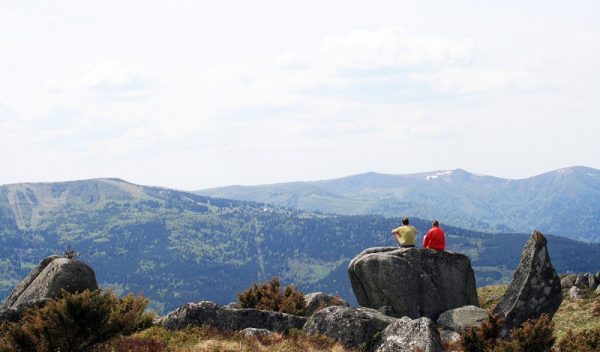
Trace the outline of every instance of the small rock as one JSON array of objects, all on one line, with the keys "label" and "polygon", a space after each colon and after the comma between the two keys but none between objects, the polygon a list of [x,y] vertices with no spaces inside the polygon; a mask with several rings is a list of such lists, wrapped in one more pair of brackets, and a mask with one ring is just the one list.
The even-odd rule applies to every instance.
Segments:
[{"label": "small rock", "polygon": [[246,328],[240,331],[240,333],[244,335],[246,337],[258,337],[269,336],[273,334],[270,330],[264,329],[250,328]]},{"label": "small rock", "polygon": [[463,331],[471,327],[478,326],[488,318],[488,312],[484,309],[474,306],[466,306],[450,310],[449,310],[441,314],[436,323],[444,328],[458,332]]},{"label": "small rock", "polygon": [[598,286],[595,291],[596,294],[599,295],[600,295],[600,286]]},{"label": "small rock", "polygon": [[577,275],[571,274],[566,276],[561,279],[561,288],[564,289],[568,289],[574,285],[577,278]]},{"label": "small rock", "polygon": [[575,300],[577,299],[581,299],[583,298],[583,294],[582,290],[578,287],[577,286],[573,286],[568,290],[568,294],[570,298]]},{"label": "small rock", "polygon": [[589,287],[591,290],[595,290],[597,287],[599,283],[599,281],[594,274],[589,274],[588,277],[588,283]]},{"label": "small rock", "polygon": [[306,304],[306,311],[305,315],[308,316],[321,309],[331,306],[344,306],[348,307],[349,305],[346,301],[341,298],[337,296],[330,295],[322,292],[315,292],[304,295],[304,299]]},{"label": "small rock", "polygon": [[431,319],[424,317],[413,320],[408,317],[402,317],[384,329],[382,333],[382,343],[376,352],[409,352],[413,351],[434,352],[441,352],[442,350],[440,335],[434,323]]},{"label": "small rock", "polygon": [[311,316],[303,327],[303,331],[309,335],[313,335],[317,334],[324,335],[339,341],[347,347],[354,348],[362,344],[369,344],[374,343],[375,336],[393,322],[398,319],[389,317],[373,309],[361,307],[355,308],[337,306],[333,306],[317,311]]},{"label": "small rock", "polygon": [[452,344],[457,342],[461,339],[461,335],[458,333],[454,331],[450,330],[443,330],[441,331],[440,332],[440,337],[442,344]]},{"label": "small rock", "polygon": [[579,288],[585,288],[589,287],[588,279],[588,275],[586,274],[581,274],[583,275],[578,275],[574,285],[578,287]]}]

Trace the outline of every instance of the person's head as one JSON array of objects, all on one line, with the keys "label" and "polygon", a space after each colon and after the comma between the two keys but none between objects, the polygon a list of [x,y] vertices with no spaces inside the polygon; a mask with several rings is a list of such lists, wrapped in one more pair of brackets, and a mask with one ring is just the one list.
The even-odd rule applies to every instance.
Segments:
[{"label": "person's head", "polygon": [[408,217],[404,217],[403,219],[402,217],[402,224],[405,225],[409,225],[409,219]]},{"label": "person's head", "polygon": [[437,220],[433,220],[432,222],[432,226],[435,227],[439,227],[439,222]]}]

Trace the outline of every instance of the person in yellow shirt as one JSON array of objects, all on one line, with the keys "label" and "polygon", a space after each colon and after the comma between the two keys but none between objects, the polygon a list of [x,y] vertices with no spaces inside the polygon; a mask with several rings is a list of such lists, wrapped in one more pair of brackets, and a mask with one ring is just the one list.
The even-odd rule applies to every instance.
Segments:
[{"label": "person in yellow shirt", "polygon": [[392,230],[392,234],[396,239],[401,248],[408,248],[415,247],[416,241],[416,235],[417,231],[414,226],[409,225],[409,220],[406,216],[402,220],[403,225],[399,227]]}]

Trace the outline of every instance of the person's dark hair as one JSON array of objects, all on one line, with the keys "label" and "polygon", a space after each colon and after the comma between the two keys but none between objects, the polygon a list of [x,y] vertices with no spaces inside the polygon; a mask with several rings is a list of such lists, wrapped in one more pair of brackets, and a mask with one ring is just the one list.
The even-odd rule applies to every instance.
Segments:
[{"label": "person's dark hair", "polygon": [[409,219],[408,217],[404,217],[403,219],[402,217],[402,224],[404,225],[408,225],[409,223]]},{"label": "person's dark hair", "polygon": [[437,227],[439,227],[439,223],[438,220],[433,220],[432,225],[432,226]]}]

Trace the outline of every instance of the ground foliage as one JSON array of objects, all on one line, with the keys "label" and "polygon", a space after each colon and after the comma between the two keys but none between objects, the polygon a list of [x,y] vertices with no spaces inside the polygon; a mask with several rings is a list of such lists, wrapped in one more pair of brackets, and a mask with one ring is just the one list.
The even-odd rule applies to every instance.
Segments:
[{"label": "ground foliage", "polygon": [[351,352],[338,342],[322,336],[309,336],[298,330],[293,330],[287,335],[276,333],[268,336],[248,337],[239,332],[217,330],[209,327],[191,327],[183,330],[173,331],[158,327],[154,327],[128,337],[120,337],[106,343],[96,346],[93,352],[102,352],[139,351],[153,351],[160,352],[164,351],[181,352],[228,351],[261,352],[301,352]]},{"label": "ground foliage", "polygon": [[511,330],[509,338],[505,339],[501,338],[503,319],[498,316],[489,316],[488,320],[480,326],[468,329],[463,335],[461,340],[462,346],[465,352],[546,352],[550,351],[555,342],[555,338],[553,334],[553,325],[550,318],[545,314],[536,320],[530,320],[524,323],[521,327]]},{"label": "ground foliage", "polygon": [[121,334],[128,334],[151,326],[152,317],[144,312],[148,302],[144,297],[129,295],[119,298],[109,291],[96,290],[92,291],[87,290],[81,293],[70,294],[65,293],[62,298],[50,301],[42,308],[33,309],[26,311],[17,323],[3,323],[0,327],[0,352],[22,351],[57,352],[84,351],[96,344]]}]

